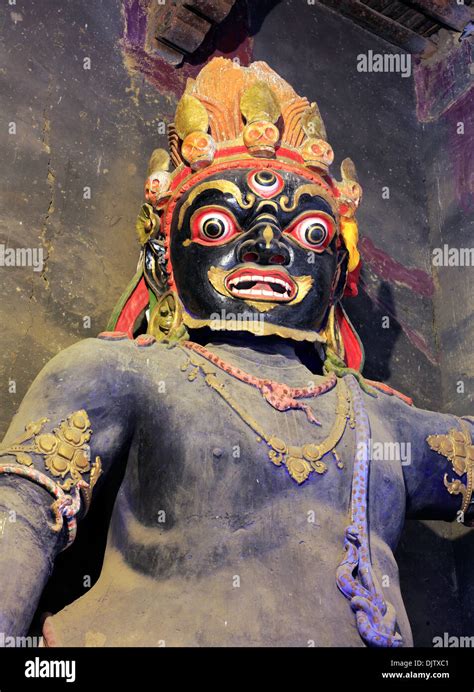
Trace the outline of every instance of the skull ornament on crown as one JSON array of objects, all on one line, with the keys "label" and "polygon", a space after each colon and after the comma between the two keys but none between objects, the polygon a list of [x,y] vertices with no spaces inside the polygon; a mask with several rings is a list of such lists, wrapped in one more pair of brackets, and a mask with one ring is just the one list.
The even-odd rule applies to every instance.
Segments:
[{"label": "skull ornament on crown", "polygon": [[[341,163],[342,180],[338,183],[328,172],[334,157],[317,105],[300,96],[264,62],[256,62],[245,68],[225,58],[214,58],[188,84],[178,104],[174,123],[169,128],[169,153],[159,148],[151,156],[145,188],[145,201],[136,225],[142,248],[138,271],[110,319],[109,328],[126,332],[131,336],[145,329],[159,340],[186,339],[187,331],[208,327],[278,336],[299,341],[318,342],[349,367],[361,369],[363,358],[362,346],[340,302],[344,295],[356,295],[360,263],[357,225],[354,217],[362,194],[351,159],[346,159]],[[158,329],[164,301],[176,310],[171,329]]]}]

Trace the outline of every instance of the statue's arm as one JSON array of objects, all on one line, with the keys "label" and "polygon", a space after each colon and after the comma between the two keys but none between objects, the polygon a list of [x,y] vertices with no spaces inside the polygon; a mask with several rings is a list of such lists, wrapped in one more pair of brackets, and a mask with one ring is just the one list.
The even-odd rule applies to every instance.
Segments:
[{"label": "statue's arm", "polygon": [[[129,381],[130,373],[118,361],[116,345],[96,339],[88,339],[67,349],[51,360],[35,380],[13,420],[0,449],[0,573],[2,577],[2,593],[0,601],[0,630],[11,637],[24,635],[30,624],[45,584],[50,576],[56,555],[65,548],[73,534],[73,524],[54,510],[55,497],[52,491],[63,493],[62,499],[75,497],[76,502],[71,511],[79,505],[78,521],[84,514],[99,485],[106,483],[109,468],[126,456],[134,424],[134,388]],[[76,484],[81,488],[80,495],[75,488]],[[12,473],[12,467],[22,474]]]},{"label": "statue's arm", "polygon": [[412,443],[409,463],[402,465],[406,488],[407,518],[455,520],[471,525],[474,518],[474,509],[471,492],[474,470],[474,427],[473,420],[468,417],[464,418],[417,409],[410,409],[403,405],[406,424],[401,426],[401,436]]}]

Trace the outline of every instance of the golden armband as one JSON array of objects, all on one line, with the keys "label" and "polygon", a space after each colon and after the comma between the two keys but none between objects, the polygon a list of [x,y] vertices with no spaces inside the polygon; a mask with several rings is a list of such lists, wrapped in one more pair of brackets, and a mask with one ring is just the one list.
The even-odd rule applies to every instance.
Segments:
[{"label": "golden armband", "polygon": [[461,430],[454,428],[450,429],[446,435],[439,434],[431,435],[426,438],[428,445],[439,454],[445,457],[451,462],[453,470],[459,478],[448,479],[448,473],[444,473],[444,485],[450,494],[463,496],[460,510],[464,521],[466,513],[472,503],[474,467],[474,446],[472,442],[470,430],[465,422],[461,420]]},{"label": "golden armband", "polygon": [[[45,488],[55,499],[51,507],[56,522],[50,526],[56,533],[62,529],[63,521],[66,520],[69,536],[66,548],[73,542],[76,534],[76,517],[82,506],[87,514],[91,501],[92,491],[102,471],[100,457],[97,456],[94,463],[90,464],[90,448],[88,443],[92,434],[89,418],[85,410],[79,410],[72,413],[50,432],[41,432],[49,419],[44,418],[26,425],[24,433],[12,443],[0,447],[0,456],[15,456],[17,464],[0,464],[0,473],[14,474],[30,480]],[[46,474],[33,465],[32,453],[43,458]],[[89,474],[89,482],[83,478],[83,474]]]}]

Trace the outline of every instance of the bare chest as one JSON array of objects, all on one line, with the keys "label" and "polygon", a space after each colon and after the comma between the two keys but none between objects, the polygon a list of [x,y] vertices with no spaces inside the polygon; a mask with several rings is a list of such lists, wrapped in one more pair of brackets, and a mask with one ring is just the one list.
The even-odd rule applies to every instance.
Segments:
[{"label": "bare chest", "polygon": [[[196,516],[202,521],[215,522],[216,516],[228,530],[252,525],[256,518],[265,522],[278,515],[285,524],[296,513],[307,518],[323,511],[349,518],[356,446],[353,413],[344,389],[339,385],[323,395],[307,401],[307,409],[278,410],[254,387],[218,371],[214,379],[184,367],[172,380],[160,380],[160,394],[153,385],[133,441],[126,480],[127,494],[135,515],[148,526],[154,526],[160,513],[172,525]],[[376,530],[391,543],[403,520],[404,490],[400,466],[382,455],[370,467],[369,500]],[[389,423],[372,415],[372,426],[378,439],[390,441],[393,436]],[[390,505],[393,521],[387,527],[383,510]],[[295,382],[300,385],[305,380],[300,377]],[[282,372],[275,372],[275,379],[282,376]],[[159,405],[153,406],[159,396]]]}]

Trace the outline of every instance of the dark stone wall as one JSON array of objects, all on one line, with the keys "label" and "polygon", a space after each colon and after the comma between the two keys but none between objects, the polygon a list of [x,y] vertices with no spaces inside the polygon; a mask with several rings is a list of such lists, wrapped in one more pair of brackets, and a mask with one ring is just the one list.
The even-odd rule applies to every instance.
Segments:
[{"label": "dark stone wall", "polygon": [[[423,134],[422,141],[425,170],[431,245],[432,249],[467,250],[473,248],[474,228],[474,73],[472,69],[474,46],[470,41],[460,45],[456,38],[443,31],[437,55],[417,67],[415,74],[418,116],[422,124]],[[441,369],[441,402],[444,411],[458,415],[473,413],[474,360],[472,354],[474,335],[473,302],[474,288],[473,267],[454,263],[450,266],[433,266],[432,270],[436,288],[434,295],[434,314]],[[450,538],[450,542],[443,541],[436,552],[444,566],[442,573],[451,583],[455,597],[447,607],[455,607],[452,619],[448,619],[450,633],[471,635],[474,628],[474,588],[471,566],[474,562],[474,534],[461,526],[454,524],[443,528],[443,533]],[[446,570],[446,552],[455,565]],[[436,534],[440,527],[433,521],[430,526]],[[451,592],[448,584],[443,594]]]},{"label": "dark stone wall", "polygon": [[[441,171],[457,165],[446,142],[446,121],[421,124],[417,117],[414,82],[397,74],[357,72],[357,55],[369,52],[397,52],[393,47],[323,7],[298,0],[254,2],[239,0],[219,31],[213,31],[199,51],[179,69],[171,68],[150,52],[145,43],[146,0],[123,0],[122,4],[31,0],[25,8],[1,6],[0,81],[2,207],[0,211],[0,241],[9,247],[44,248],[45,265],[41,273],[26,267],[0,267],[1,287],[2,351],[0,355],[0,427],[3,432],[36,373],[58,350],[104,329],[111,309],[134,272],[138,252],[133,223],[142,199],[145,168],[153,147],[166,145],[161,127],[170,121],[186,80],[213,54],[266,61],[301,93],[318,102],[338,164],[346,155],[354,159],[365,194],[358,218],[364,269],[360,294],[345,305],[366,346],[366,375],[388,382],[413,397],[418,406],[467,414],[467,399],[453,394],[453,379],[461,368],[468,392],[472,368],[466,344],[472,343],[472,323],[468,306],[472,291],[459,274],[433,273],[430,248],[460,228],[467,243],[469,230],[452,191],[445,183],[440,196],[432,191]],[[474,616],[460,594],[460,579],[466,576],[465,555],[472,543],[470,537],[438,522],[409,522],[399,553],[403,589],[417,645],[429,645],[436,634],[471,633]],[[10,122],[16,123],[16,134],[7,133]],[[84,199],[84,187],[90,187],[92,199]],[[389,187],[390,199],[382,198],[383,187]],[[91,59],[91,70],[84,69],[85,58]],[[428,168],[434,149],[440,153]]]},{"label": "dark stone wall", "polygon": [[[471,87],[435,121],[424,124],[424,139],[429,209],[432,247],[457,251],[472,248],[474,233],[474,88]],[[474,294],[474,275],[472,267],[455,264],[456,254],[452,255],[453,266],[432,266],[437,289],[434,296],[435,320],[439,345],[443,407],[448,412],[461,415],[473,410],[474,361],[471,348],[466,347],[474,342],[474,310],[472,298]]]},{"label": "dark stone wall", "polygon": [[[135,217],[143,196],[144,175],[150,151],[165,140],[157,135],[157,122],[171,114],[173,103],[137,74],[131,76],[125,68],[120,40],[124,29],[119,4],[33,0],[27,4],[1,5],[0,82],[0,142],[2,206],[0,214],[0,243],[12,248],[43,248],[45,261],[42,273],[27,267],[0,267],[2,342],[0,358],[1,399],[0,403],[2,435],[37,371],[58,351],[80,339],[94,335],[104,329],[111,309],[135,270],[138,253],[134,229]],[[16,124],[16,134],[8,134],[8,123]],[[84,187],[90,187],[91,199],[84,199]],[[90,58],[91,70],[83,69],[86,58]]]}]

